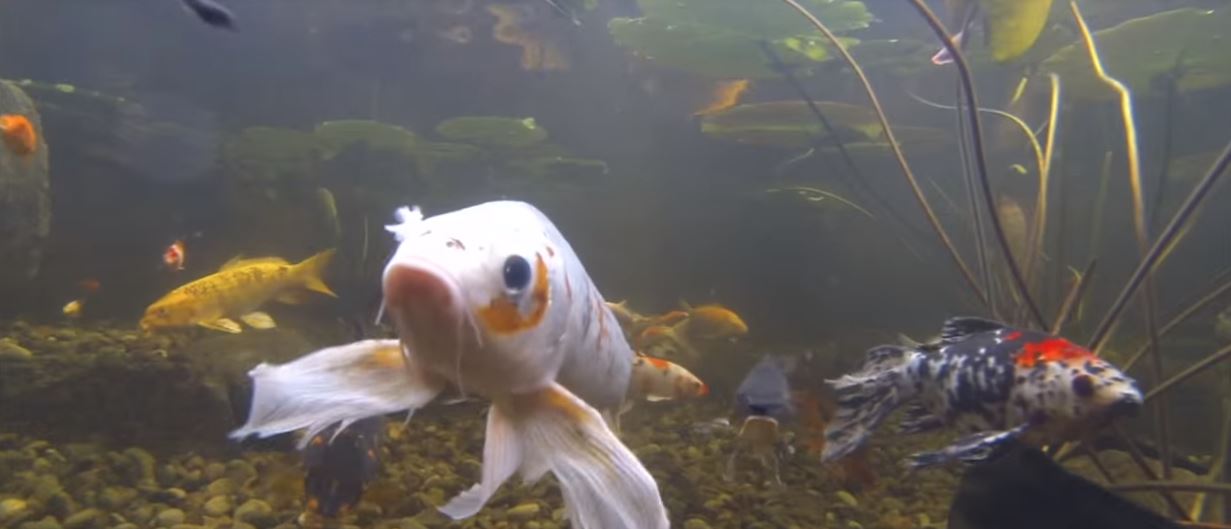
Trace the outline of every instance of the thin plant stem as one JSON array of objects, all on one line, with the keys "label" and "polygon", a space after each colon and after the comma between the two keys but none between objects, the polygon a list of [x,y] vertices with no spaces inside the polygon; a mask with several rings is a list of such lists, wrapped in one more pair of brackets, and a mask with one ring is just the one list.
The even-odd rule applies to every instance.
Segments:
[{"label": "thin plant stem", "polygon": [[[1158,475],[1149,466],[1140,450],[1119,425],[1113,425],[1112,428],[1115,433],[1125,444],[1128,450],[1130,457],[1145,477],[1152,482],[1160,482]],[[1187,520],[1187,514],[1178,501],[1168,489],[1163,488],[1159,489],[1155,489],[1164,499],[1175,514]]]},{"label": "thin plant stem", "polygon": [[965,98],[975,161],[983,198],[988,211],[994,233],[1023,304],[1027,306],[1034,321],[1039,329],[1046,329],[1050,327],[1028,289],[1021,268],[1013,255],[1005,235],[1003,226],[995,207],[995,203],[988,175],[986,155],[982,138],[982,129],[978,110],[979,106],[970,70],[964,56],[940,21],[923,0],[908,0],[924,18],[937,37],[952,57],[958,69],[963,88],[962,92]]},{"label": "thin plant stem", "polygon": [[[1176,315],[1159,330],[1159,336],[1168,334],[1194,314],[1217,300],[1231,289],[1231,281],[1228,281],[1207,294]],[[1127,371],[1133,367],[1139,359],[1143,357],[1148,350],[1148,344],[1144,344],[1122,365],[1122,370]]]},{"label": "thin plant stem", "polygon": [[1080,302],[1092,279],[1092,275],[1095,271],[1097,264],[1097,259],[1091,259],[1076,282],[1070,290],[1050,330],[1050,334],[1058,335],[1065,324],[1069,321],[1072,311]]},{"label": "thin plant stem", "polygon": [[[1144,258],[1149,246],[1149,236],[1146,224],[1140,167],[1139,145],[1131,94],[1126,85],[1106,73],[1092,35],[1075,0],[1070,2],[1070,8],[1079,28],[1096,77],[1118,94],[1124,131],[1135,233],[1140,256]],[[1156,307],[1156,293],[1153,282],[1153,273],[1148,273],[1145,278],[1145,295],[1142,301],[1145,315],[1151,362],[1152,374],[1155,381],[1160,381],[1163,376],[1162,356],[1159,349]],[[1169,430],[1169,420],[1166,403],[1162,399],[1154,404],[1157,443],[1162,456],[1163,473],[1165,478],[1171,478]]]},{"label": "thin plant stem", "polygon": [[814,15],[795,0],[783,0],[816,27],[839,53],[857,76],[865,91],[877,115],[891,149],[917,201],[923,210],[929,223],[945,247],[964,278],[978,299],[986,306],[989,301],[987,294],[980,286],[974,275],[959,253],[931,207],[905,157],[888,121],[887,117],[871,84],[863,70],[833,32]]},{"label": "thin plant stem", "polygon": [[1048,130],[1043,154],[1039,158],[1039,185],[1035,208],[1034,225],[1032,229],[1033,243],[1027,258],[1027,264],[1026,277],[1028,284],[1033,284],[1034,274],[1043,250],[1048,204],[1048,195],[1050,180],[1050,170],[1053,157],[1057,132],[1059,125],[1059,104],[1061,92],[1059,77],[1052,73],[1049,77],[1051,84],[1051,93],[1048,122]]},{"label": "thin plant stem", "polygon": [[1224,360],[1231,357],[1231,344],[1222,348],[1181,372],[1175,375],[1169,379],[1159,384],[1148,392],[1144,397],[1147,402],[1154,398],[1161,396],[1174,387],[1184,381],[1203,372],[1211,367]]},{"label": "thin plant stem", "polygon": [[1179,482],[1155,481],[1143,481],[1141,482],[1131,482],[1109,485],[1108,489],[1120,492],[1143,491],[1201,491],[1227,494],[1231,494],[1231,484],[1223,483]]},{"label": "thin plant stem", "polygon": [[[976,252],[976,263],[989,299],[989,308],[994,318],[1000,319],[999,306],[997,302],[997,290],[992,278],[986,250],[986,240],[982,216],[975,197],[972,164],[969,146],[969,138],[960,106],[954,106],[956,111],[958,139],[957,144],[968,207],[971,217],[973,232],[973,240]],[[960,105],[960,85],[955,88],[955,98]]]}]

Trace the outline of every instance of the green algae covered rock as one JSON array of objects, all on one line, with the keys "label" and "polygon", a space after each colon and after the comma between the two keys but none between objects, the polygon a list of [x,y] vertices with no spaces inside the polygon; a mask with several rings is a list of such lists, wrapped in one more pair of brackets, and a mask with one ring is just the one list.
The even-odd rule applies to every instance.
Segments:
[{"label": "green algae covered rock", "polygon": [[520,118],[473,116],[465,116],[445,120],[436,126],[436,133],[446,140],[469,143],[482,147],[501,148],[518,148],[527,147],[544,141],[547,137],[547,131],[538,125],[533,118]]},{"label": "green algae covered rock", "polygon": [[11,114],[23,116],[31,122],[38,137],[34,151],[26,154],[17,153],[0,142],[0,288],[10,283],[20,285],[37,275],[42,259],[43,246],[49,235],[51,214],[48,149],[43,137],[42,121],[33,101],[20,87],[7,81],[0,81],[0,115]]}]

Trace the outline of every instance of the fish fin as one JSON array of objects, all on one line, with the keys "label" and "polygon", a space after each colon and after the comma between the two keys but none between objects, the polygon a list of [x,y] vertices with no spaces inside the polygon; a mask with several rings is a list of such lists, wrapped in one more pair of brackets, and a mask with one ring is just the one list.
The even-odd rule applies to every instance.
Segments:
[{"label": "fish fin", "polygon": [[946,345],[963,342],[973,335],[1007,328],[1006,324],[992,320],[974,317],[953,317],[944,322],[941,333],[941,342]]},{"label": "fish fin", "polygon": [[[954,61],[953,56],[949,53],[948,48],[943,47],[932,56],[931,61],[933,64],[938,66],[950,64]],[[965,32],[964,31],[953,34],[953,41],[955,46],[959,48],[961,47]]]},{"label": "fish fin", "polygon": [[241,316],[240,319],[248,325],[256,329],[268,329],[275,328],[277,325],[273,318],[267,313],[260,311],[255,311]]},{"label": "fish fin", "polygon": [[865,443],[875,428],[908,396],[901,394],[897,380],[901,376],[896,371],[908,362],[912,353],[906,347],[887,345],[868,350],[866,363],[859,371],[828,382],[833,388],[837,397],[837,409],[832,422],[826,427],[826,443],[821,460],[826,462],[838,459],[854,451]]},{"label": "fish fin", "polygon": [[512,419],[506,416],[499,406],[493,404],[488,413],[484,445],[482,472],[480,483],[457,495],[444,506],[439,508],[440,512],[455,520],[469,518],[478,512],[495,493],[497,489],[523,465],[524,453],[522,440]]},{"label": "fish fin", "polygon": [[906,415],[899,424],[900,433],[905,434],[916,434],[935,430],[944,426],[944,422],[940,418],[935,416],[922,405],[916,402],[906,409]]},{"label": "fish fin", "polygon": [[301,290],[293,289],[281,292],[273,298],[274,300],[284,304],[295,305],[306,303],[310,299],[310,295],[306,292]]},{"label": "fish fin", "polygon": [[[526,478],[535,478],[549,470],[557,477],[571,525],[577,529],[667,529],[669,525],[666,511],[654,479],[628,448],[623,445],[605,423],[599,412],[558,384],[553,385],[533,393],[516,396],[493,407],[492,413],[509,414],[517,440],[505,440],[519,454],[521,475]],[[502,477],[496,470],[508,472],[510,465],[502,460],[489,475],[485,449],[484,476]],[[456,513],[456,499],[443,509],[447,514]],[[466,502],[467,512],[478,511],[478,506]],[[459,499],[473,502],[466,492]]]},{"label": "fish fin", "polygon": [[309,429],[301,444],[331,425],[342,422],[339,432],[348,424],[369,417],[419,408],[433,400],[445,387],[444,381],[430,374],[414,361],[414,355],[403,355],[399,341],[385,339],[363,341],[322,349],[285,364],[277,365],[262,363],[249,372],[254,388],[251,408],[246,424],[229,434],[232,439],[241,439],[250,435],[266,437],[303,428]]},{"label": "fish fin", "polygon": [[290,263],[283,258],[277,257],[243,258],[242,255],[236,255],[221,266],[219,271],[224,271],[242,266],[246,266],[258,264],[289,265]]},{"label": "fish fin", "polygon": [[918,341],[903,333],[897,333],[897,339],[900,345],[907,347],[914,348],[918,348],[925,344],[922,342]]},{"label": "fish fin", "polygon": [[991,456],[1000,448],[1021,436],[1030,424],[1024,424],[1011,430],[991,432],[979,432],[964,437],[941,450],[922,452],[911,455],[906,462],[907,467],[911,469],[918,469],[958,461],[973,463],[985,460]]},{"label": "fish fin", "polygon": [[[956,48],[962,49],[964,43],[964,38],[968,33],[977,17],[976,16],[979,10],[978,2],[968,2],[959,10],[955,13],[956,17],[954,21],[958,26],[958,30],[953,36],[953,43]],[[934,65],[943,65],[952,63],[954,60],[947,47],[942,47],[931,59]]]},{"label": "fish fin", "polygon": [[329,264],[336,253],[336,249],[329,249],[315,255],[294,266],[294,272],[303,282],[303,287],[308,290],[324,294],[336,298],[337,296],[324,282],[322,277]]},{"label": "fish fin", "polygon": [[211,321],[206,321],[198,322],[197,325],[208,329],[234,334],[238,334],[242,332],[242,327],[236,321],[226,318],[221,318]]}]

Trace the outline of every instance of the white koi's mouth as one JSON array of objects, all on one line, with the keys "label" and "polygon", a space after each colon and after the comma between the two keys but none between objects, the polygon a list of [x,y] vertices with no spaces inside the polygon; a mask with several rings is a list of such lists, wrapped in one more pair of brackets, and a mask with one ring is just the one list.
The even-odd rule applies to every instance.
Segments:
[{"label": "white koi's mouth", "polygon": [[426,355],[433,360],[445,355],[451,355],[461,350],[463,337],[459,331],[469,320],[458,284],[448,274],[429,263],[423,262],[397,262],[389,264],[384,273],[383,288],[385,306],[394,321],[403,340],[408,341],[416,353]]}]

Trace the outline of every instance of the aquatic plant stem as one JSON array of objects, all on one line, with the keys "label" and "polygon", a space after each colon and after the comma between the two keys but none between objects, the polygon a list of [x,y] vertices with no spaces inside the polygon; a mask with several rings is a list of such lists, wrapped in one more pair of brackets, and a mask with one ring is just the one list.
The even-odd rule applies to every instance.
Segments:
[{"label": "aquatic plant stem", "polygon": [[[1125,445],[1131,458],[1145,477],[1152,482],[1160,482],[1159,477],[1147,463],[1145,457],[1137,446],[1118,424],[1113,424],[1112,429]],[[1170,490],[1164,489],[1156,489],[1159,495],[1161,495],[1175,514],[1187,520],[1187,513],[1179,502],[1172,494]]]},{"label": "aquatic plant stem", "polygon": [[1136,293],[1146,275],[1151,272],[1159,265],[1165,249],[1172,244],[1172,239],[1178,235],[1208,196],[1210,190],[1231,163],[1231,143],[1230,141],[1204,177],[1194,188],[1168,224],[1156,240],[1146,256],[1138,266],[1112,305],[1087,345],[1092,350],[1096,351],[1102,346],[1108,335],[1111,328],[1118,319],[1129,301]]},{"label": "aquatic plant stem", "polygon": [[1078,305],[1091,281],[1092,275],[1095,271],[1097,264],[1097,259],[1091,259],[1067,295],[1061,308],[1050,330],[1050,334],[1057,335],[1061,332],[1064,325],[1069,321],[1073,308]]},{"label": "aquatic plant stem", "polygon": [[[1069,6],[1078,25],[1096,77],[1119,95],[1121,117],[1125,134],[1125,144],[1132,201],[1132,208],[1135,233],[1140,256],[1144,258],[1148,251],[1149,241],[1145,216],[1137,135],[1131,93],[1124,84],[1106,73],[1091,33],[1081,13],[1076,1],[1072,0]],[[1163,378],[1162,356],[1159,347],[1156,309],[1157,305],[1152,273],[1145,275],[1145,294],[1143,302],[1151,359],[1152,375],[1156,383]],[[1163,474],[1167,479],[1171,478],[1169,427],[1166,403],[1161,400],[1154,405],[1157,440],[1162,457]]]},{"label": "aquatic plant stem", "polygon": [[964,56],[940,21],[923,0],[908,0],[924,18],[933,31],[952,57],[958,69],[968,110],[968,116],[976,166],[982,193],[992,224],[993,230],[1022,301],[1027,307],[1039,330],[1050,328],[1028,289],[1021,268],[1013,255],[1005,235],[1003,226],[995,207],[995,203],[988,175],[987,162],[982,137],[982,130],[978,110],[979,106],[970,70]]},{"label": "aquatic plant stem", "polygon": [[[1047,135],[1043,152],[1039,159],[1038,189],[1035,204],[1034,224],[1032,229],[1033,241],[1026,259],[1026,280],[1028,285],[1034,284],[1034,275],[1043,250],[1046,226],[1051,163],[1054,153],[1055,142],[1059,125],[1059,105],[1061,90],[1059,77],[1054,73],[1049,75],[1051,87]],[[1037,140],[1032,134],[1030,137],[1037,151]]]},{"label": "aquatic plant stem", "polygon": [[[1231,281],[1228,281],[1208,293],[1172,318],[1159,331],[1159,335],[1163,337],[1194,314],[1220,298],[1224,294],[1231,290]],[[1136,363],[1148,350],[1148,344],[1143,344],[1120,368],[1127,373]]]},{"label": "aquatic plant stem", "polygon": [[1148,392],[1145,396],[1145,401],[1149,401],[1154,398],[1162,396],[1168,391],[1180,383],[1196,375],[1201,373],[1220,362],[1231,357],[1231,344],[1222,348],[1181,372],[1175,375],[1169,379],[1159,384]]},{"label": "aquatic plant stem", "polygon": [[980,301],[986,306],[990,302],[986,292],[982,289],[969,267],[962,258],[930,205],[906,159],[888,121],[887,117],[871,84],[863,70],[846,48],[829,28],[796,0],[782,0],[807,19],[813,26],[817,28],[840,54],[859,79],[877,115],[891,149],[917,201],[923,210],[928,221],[957,266],[961,274]]},{"label": "aquatic plant stem", "polygon": [[1111,490],[1120,492],[1141,491],[1203,491],[1216,493],[1231,494],[1231,483],[1174,482],[1160,481],[1146,481],[1142,482],[1127,482],[1107,486]]},{"label": "aquatic plant stem", "polygon": [[1001,319],[997,302],[997,290],[992,278],[986,250],[986,238],[982,218],[976,197],[974,180],[969,145],[969,136],[965,126],[964,113],[961,107],[961,87],[958,83],[955,88],[955,98],[957,105],[953,107],[957,120],[958,140],[957,144],[965,190],[973,228],[974,244],[976,251],[976,263],[985,289],[988,295],[989,308],[994,318]]}]

